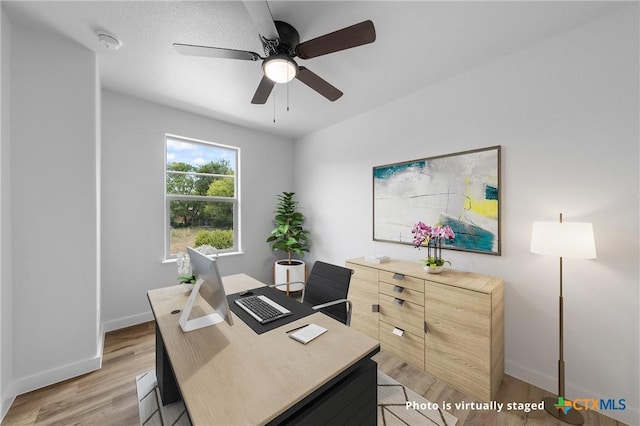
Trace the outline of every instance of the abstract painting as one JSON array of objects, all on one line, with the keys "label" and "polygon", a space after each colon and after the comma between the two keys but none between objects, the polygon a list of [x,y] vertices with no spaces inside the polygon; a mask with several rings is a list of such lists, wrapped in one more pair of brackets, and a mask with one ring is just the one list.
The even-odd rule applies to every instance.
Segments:
[{"label": "abstract painting", "polygon": [[454,240],[443,244],[443,248],[500,255],[500,145],[486,148],[374,167],[373,172],[373,239],[379,241],[412,244],[413,237],[410,230],[419,220],[431,226],[450,226],[456,235]]}]

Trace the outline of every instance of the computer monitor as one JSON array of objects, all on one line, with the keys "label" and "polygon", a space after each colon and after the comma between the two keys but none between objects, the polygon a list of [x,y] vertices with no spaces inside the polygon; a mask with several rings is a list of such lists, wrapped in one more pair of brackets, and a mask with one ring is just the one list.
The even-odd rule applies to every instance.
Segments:
[{"label": "computer monitor", "polygon": [[[179,324],[184,332],[191,331],[226,321],[229,325],[233,325],[233,322],[218,266],[217,261],[189,247],[187,249],[193,273],[197,280],[195,285],[179,320]],[[212,314],[206,315],[193,319],[189,319],[196,298],[199,293],[203,298],[216,312]]]}]

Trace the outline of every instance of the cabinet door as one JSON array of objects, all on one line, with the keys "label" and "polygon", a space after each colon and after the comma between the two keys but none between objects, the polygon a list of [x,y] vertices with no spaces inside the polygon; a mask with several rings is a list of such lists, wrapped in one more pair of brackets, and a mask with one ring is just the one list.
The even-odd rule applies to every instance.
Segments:
[{"label": "cabinet door", "polygon": [[372,305],[378,305],[378,270],[350,263],[347,263],[347,267],[354,270],[354,274],[351,278],[348,296],[348,298],[352,303],[352,308],[351,327],[363,332],[373,338],[379,340],[378,312],[373,312]]},{"label": "cabinet door", "polygon": [[427,332],[425,336],[425,370],[449,383],[460,390],[484,401],[490,401],[490,346],[491,318],[491,296],[487,294],[432,282],[425,281],[425,318],[427,325]]}]

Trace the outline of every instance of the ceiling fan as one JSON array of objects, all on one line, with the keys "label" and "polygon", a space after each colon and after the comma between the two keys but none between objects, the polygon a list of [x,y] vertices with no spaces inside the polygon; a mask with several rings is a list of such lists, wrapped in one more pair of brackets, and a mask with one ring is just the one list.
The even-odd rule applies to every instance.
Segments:
[{"label": "ceiling fan", "polygon": [[294,77],[332,102],[344,95],[341,91],[305,67],[297,64],[293,58],[308,59],[374,42],[376,38],[375,29],[372,21],[368,20],[304,42],[300,43],[299,34],[295,28],[286,22],[274,21],[266,1],[245,1],[244,3],[252,19],[256,23],[265,53],[264,57],[254,52],[224,48],[175,43],[173,45],[176,51],[184,55],[255,61],[262,60],[263,76],[251,101],[252,104],[265,104],[275,84],[290,82]]}]

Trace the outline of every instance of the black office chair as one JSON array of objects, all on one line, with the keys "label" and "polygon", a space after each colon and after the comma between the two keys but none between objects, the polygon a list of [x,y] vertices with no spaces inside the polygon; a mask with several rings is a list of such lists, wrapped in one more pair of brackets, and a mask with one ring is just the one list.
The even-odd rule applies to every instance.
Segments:
[{"label": "black office chair", "polygon": [[319,261],[315,261],[307,281],[307,283],[295,282],[297,284],[304,284],[302,295],[301,302],[347,325],[350,325],[351,317],[352,303],[347,298],[351,276],[354,272],[350,269],[334,265]]}]

